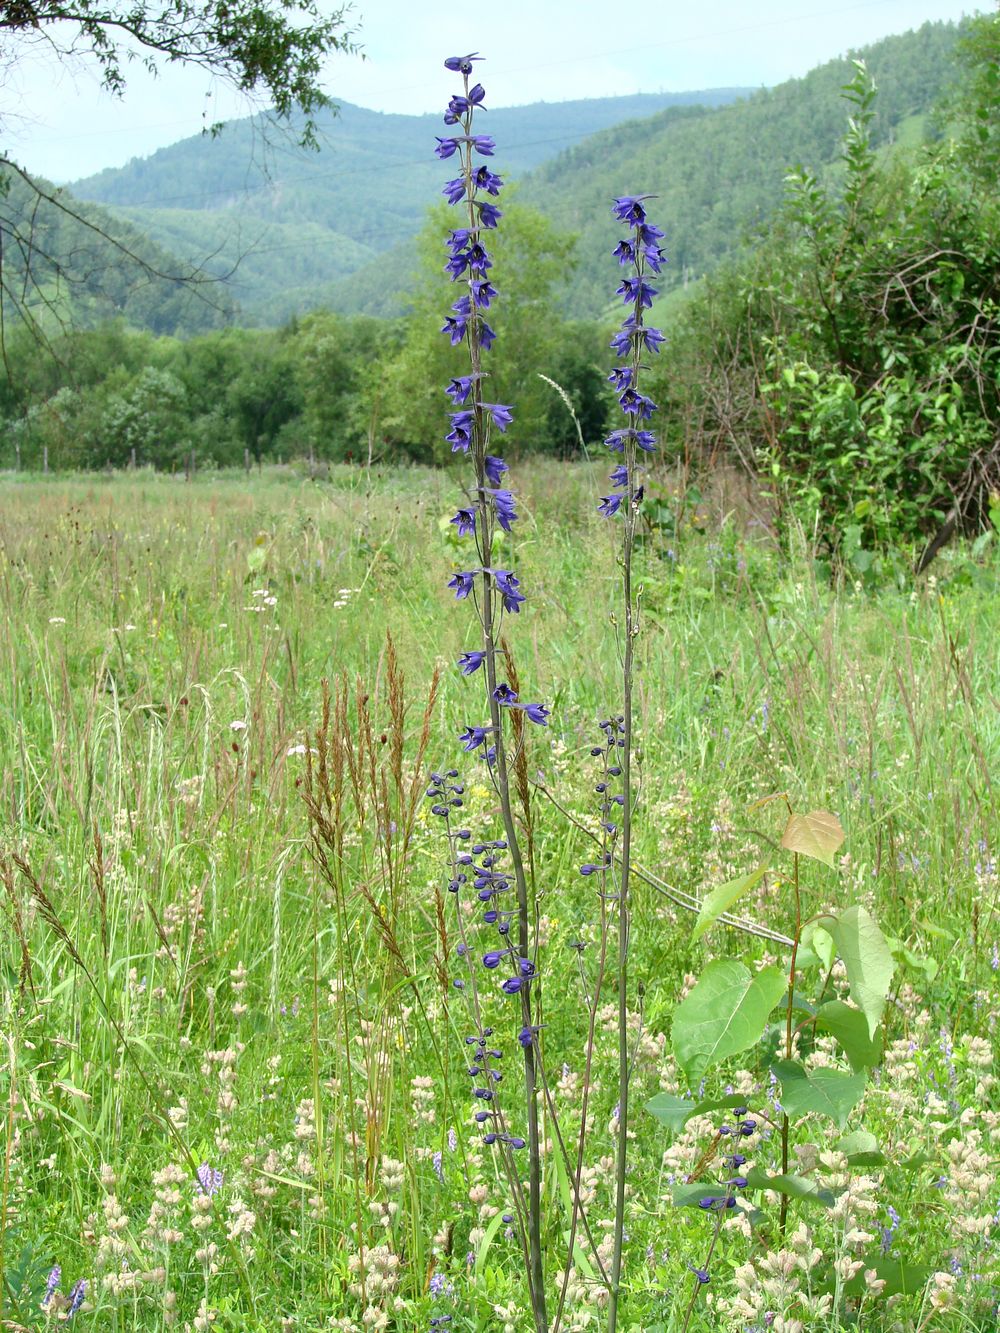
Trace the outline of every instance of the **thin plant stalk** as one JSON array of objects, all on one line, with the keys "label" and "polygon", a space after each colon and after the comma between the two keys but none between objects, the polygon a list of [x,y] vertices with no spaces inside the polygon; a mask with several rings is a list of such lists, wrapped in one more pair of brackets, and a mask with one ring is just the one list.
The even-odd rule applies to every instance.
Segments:
[{"label": "thin plant stalk", "polygon": [[[527,960],[532,954],[531,917],[527,877],[511,800],[508,761],[505,749],[502,710],[497,694],[497,665],[499,630],[504,608],[497,606],[491,561],[495,526],[495,506],[491,498],[486,462],[491,414],[482,392],[482,321],[473,265],[468,266],[468,300],[467,339],[471,368],[470,387],[466,401],[473,417],[469,446],[476,478],[475,539],[481,566],[477,604],[482,631],[482,646],[491,731],[495,753],[492,769],[516,889],[519,957]],[[541,1151],[537,1099],[536,1043],[534,1039],[522,1044],[525,1082],[526,1135],[528,1152],[528,1198],[527,1203],[528,1285],[534,1323],[538,1333],[547,1333],[541,1229]],[[464,109],[459,117],[463,134],[457,139],[468,218],[468,239],[478,242],[482,227],[482,208],[475,200],[472,127],[473,109],[480,97],[470,96],[471,56],[449,61],[463,76]],[[533,1028],[532,989],[538,982],[520,988],[522,1027],[531,1033]]]}]

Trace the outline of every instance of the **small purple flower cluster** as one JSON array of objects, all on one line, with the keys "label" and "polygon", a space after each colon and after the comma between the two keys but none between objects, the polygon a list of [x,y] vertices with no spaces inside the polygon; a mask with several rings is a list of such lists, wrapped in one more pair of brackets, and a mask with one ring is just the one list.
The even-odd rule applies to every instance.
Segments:
[{"label": "small purple flower cluster", "polygon": [[638,482],[637,452],[652,452],[656,444],[656,434],[641,423],[649,421],[658,406],[638,389],[643,353],[658,352],[665,339],[661,331],[644,324],[644,311],[650,308],[657,291],[646,280],[646,273],[660,273],[666,258],[660,245],[664,233],[647,220],[644,202],[650,196],[626,197],[615,199],[613,209],[615,218],[632,229],[631,239],[620,241],[613,253],[621,266],[629,266],[635,271],[623,279],[616,292],[631,309],[610,345],[623,364],[614,368],[608,378],[617,392],[619,405],[628,418],[628,426],[612,431],[605,439],[605,444],[614,452],[624,453],[625,461],[614,468],[610,477],[615,492],[602,498],[597,511],[607,517],[614,516],[624,504],[634,510],[641,503],[644,488]]},{"label": "small purple flower cluster", "polygon": [[[67,1298],[60,1296],[60,1304],[64,1304],[65,1310],[64,1320],[72,1319],[80,1310],[86,1297],[86,1279],[80,1279],[74,1284]],[[42,1310],[48,1310],[59,1290],[62,1274],[60,1265],[55,1264],[47,1276],[45,1292],[40,1303]]]},{"label": "small purple flower cluster", "polygon": [[746,1153],[741,1150],[758,1130],[758,1121],[749,1114],[749,1107],[742,1106],[734,1109],[731,1123],[727,1121],[718,1127],[718,1141],[732,1140],[734,1149],[723,1158],[723,1166],[732,1173],[724,1182],[720,1191],[704,1195],[698,1201],[699,1209],[717,1214],[717,1223],[704,1266],[700,1267],[689,1263],[687,1266],[696,1279],[696,1291],[710,1282],[710,1265],[718,1238],[722,1220],[728,1211],[735,1209],[738,1190],[748,1187],[748,1177],[741,1172],[747,1161]]},{"label": "small purple flower cluster", "polygon": [[611,863],[613,844],[619,832],[616,812],[624,806],[624,795],[614,790],[623,772],[619,751],[626,745],[624,715],[600,721],[598,725],[603,734],[601,744],[593,746],[590,751],[591,756],[601,761],[601,773],[594,790],[600,799],[601,827],[603,831],[604,856],[600,863],[586,863],[580,867],[580,875],[587,876],[603,873]]},{"label": "small purple flower cluster", "polygon": [[200,1192],[210,1197],[214,1196],[222,1186],[224,1179],[223,1172],[219,1169],[212,1167],[208,1162],[204,1162],[196,1170],[197,1188]]}]

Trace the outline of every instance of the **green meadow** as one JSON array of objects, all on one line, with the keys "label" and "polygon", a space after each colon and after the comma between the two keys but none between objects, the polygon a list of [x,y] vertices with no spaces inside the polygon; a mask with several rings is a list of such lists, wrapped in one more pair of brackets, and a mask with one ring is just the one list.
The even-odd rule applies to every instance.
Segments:
[{"label": "green meadow", "polygon": [[[449,521],[460,482],[445,470],[333,466],[315,478],[291,466],[254,474],[5,476],[0,497],[0,894],[2,924],[0,1326],[36,1330],[68,1322],[93,1330],[521,1330],[531,1326],[505,1174],[470,1112],[464,944],[478,950],[475,905],[448,891],[448,849],[424,793],[432,770],[458,769],[472,839],[501,837],[496,798],[481,753],[463,754],[457,734],[481,719],[482,697],[454,665],[477,642],[474,615],[445,587],[461,558]],[[997,1327],[1000,1127],[995,1036],[999,999],[1000,683],[996,539],[946,549],[926,574],[861,578],[818,556],[806,531],[776,541],[765,502],[724,471],[700,494],[655,471],[635,561],[642,619],[636,650],[637,801],[631,974],[632,1112],[621,1327],[631,1330],[985,1330]],[[514,807],[528,847],[540,966],[545,1246],[550,1313],[567,1332],[603,1327],[613,1195],[617,1083],[615,976],[600,973],[602,903],[589,876],[600,818],[591,748],[620,697],[620,576],[614,528],[594,514],[604,472],[595,465],[538,460],[511,466],[522,518],[493,562],[516,568],[529,601],[503,624],[509,678],[553,711],[547,727],[526,727]],[[840,1120],[813,1113],[795,1122],[792,1152],[801,1189],[780,1221],[778,1193],[751,1189],[722,1221],[680,1201],[677,1187],[711,1176],[718,1114],[671,1127],[644,1109],[659,1094],[772,1099],[767,1036],[690,1088],[671,1044],[672,1012],[711,958],[786,964],[793,904],[779,793],[794,810],[835,812],[846,835],[832,866],[802,859],[801,891],[808,913],[859,902],[878,920],[895,960],[878,1053],[861,1101]],[[505,1063],[508,1122],[524,1116],[515,1007],[480,969],[479,996]],[[769,867],[729,908],[738,920],[691,939],[700,900],[765,861]],[[752,1168],[776,1170],[779,1136],[765,1122],[747,1150]],[[816,1031],[801,1056],[822,1069],[843,1059]],[[831,962],[824,994],[847,997],[843,967]],[[583,1098],[589,1105],[577,1186],[572,1181]],[[586,1219],[567,1253],[574,1188]],[[590,1077],[585,1072],[589,1004],[596,1016]],[[711,1243],[711,1279],[688,1306]]]}]

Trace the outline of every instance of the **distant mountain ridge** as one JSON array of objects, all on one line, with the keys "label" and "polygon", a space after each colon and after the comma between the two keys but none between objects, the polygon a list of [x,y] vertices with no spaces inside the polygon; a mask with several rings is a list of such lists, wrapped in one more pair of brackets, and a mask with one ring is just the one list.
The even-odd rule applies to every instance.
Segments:
[{"label": "distant mountain ridge", "polygon": [[[68,186],[76,197],[108,206],[182,258],[196,259],[220,274],[228,271],[239,256],[246,255],[228,289],[250,318],[275,323],[316,303],[318,293],[416,235],[430,203],[441,196],[442,165],[432,152],[435,134],[443,133],[440,115],[409,116],[377,113],[343,102],[336,116],[322,117],[318,130],[325,147],[319,154],[293,146],[297,124],[278,132],[264,115],[231,122],[216,139],[198,135]],[[517,179],[602,129],[664,110],[721,106],[747,94],[748,89],[722,88],[697,92],[648,94],[492,109],[483,117],[503,156],[502,170]]]},{"label": "distant mountain ridge", "polygon": [[[343,103],[339,115],[320,124],[329,148],[318,156],[281,142],[268,147],[266,117],[231,122],[219,138],[189,138],[116,171],[105,171],[70,187],[78,197],[99,202],[179,258],[219,275],[246,322],[273,325],[321,305],[345,313],[396,314],[403,310],[417,264],[415,238],[448,173],[432,152],[434,135],[442,133],[441,116],[384,115]],[[606,311],[613,286],[606,259],[616,237],[607,204],[615,194],[656,193],[656,220],[666,233],[670,263],[660,286],[668,292],[698,278],[757,234],[764,235],[783,197],[785,174],[797,162],[819,172],[834,170],[848,111],[840,92],[854,71],[846,55],[770,90],[720,89],[684,94],[654,94],[489,110],[478,123],[497,139],[496,169],[520,186],[519,197],[579,237],[579,262],[567,279],[562,308],[572,316],[592,318]],[[952,57],[961,26],[939,21],[860,50],[879,87],[874,141],[885,148],[904,136],[915,142],[934,129],[929,114],[956,72]]]}]

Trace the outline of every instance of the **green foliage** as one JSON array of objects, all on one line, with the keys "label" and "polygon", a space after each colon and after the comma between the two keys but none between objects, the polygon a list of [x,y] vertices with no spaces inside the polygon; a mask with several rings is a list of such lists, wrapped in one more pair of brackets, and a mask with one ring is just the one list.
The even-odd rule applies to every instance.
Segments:
[{"label": "green foliage", "polygon": [[[514,422],[507,434],[512,448],[567,455],[580,450],[572,418],[542,374],[556,381],[569,393],[578,417],[594,439],[603,428],[608,404],[600,365],[606,353],[597,330],[566,326],[552,312],[554,290],[573,264],[574,238],[558,232],[543,215],[505,196],[504,220],[491,249],[494,281],[501,295],[490,312],[501,332],[491,356],[489,399],[514,405]],[[382,443],[420,461],[445,462],[451,449],[444,441],[445,425],[443,387],[454,372],[454,351],[439,330],[456,292],[444,271],[442,236],[462,219],[443,204],[435,209],[420,239],[421,266],[399,348],[382,357],[378,369],[378,432]]]},{"label": "green foliage", "polygon": [[865,1073],[850,1074],[834,1069],[817,1069],[808,1073],[798,1061],[780,1060],[770,1066],[781,1085],[781,1107],[792,1121],[810,1114],[818,1114],[832,1119],[839,1128],[843,1128],[851,1112],[864,1094],[866,1083]]},{"label": "green foliage", "polygon": [[873,1037],[883,1015],[895,967],[893,959],[881,930],[870,914],[863,906],[855,905],[850,907],[828,922],[824,920],[824,924],[833,937],[838,953],[845,965],[853,999],[867,1019],[869,1037]]},{"label": "green foliage", "polygon": [[743,964],[734,960],[717,960],[706,967],[695,987],[673,1014],[672,1041],[678,1064],[692,1083],[696,1083],[709,1068],[733,1055],[750,1049],[760,1040],[771,1011],[785,990],[786,982],[778,967],[768,966],[754,974]]},{"label": "green foliage", "polygon": [[[851,109],[837,174],[800,166],[786,177],[787,198],[771,244],[762,246],[753,261],[713,281],[678,316],[679,384],[667,394],[693,396],[686,410],[686,448],[694,436],[703,452],[726,448],[768,481],[780,516],[789,512],[842,558],[855,579],[877,574],[886,548],[925,541],[951,516],[952,524],[974,531],[986,522],[987,495],[1000,476],[995,444],[1000,416],[1000,382],[997,378],[1000,204],[987,156],[972,170],[975,136],[924,148],[915,159],[877,152],[878,99],[867,67],[856,62],[854,76],[842,91]],[[996,26],[993,18],[974,21],[965,50],[987,61]],[[991,96],[972,72],[963,85],[966,98]]]}]

